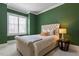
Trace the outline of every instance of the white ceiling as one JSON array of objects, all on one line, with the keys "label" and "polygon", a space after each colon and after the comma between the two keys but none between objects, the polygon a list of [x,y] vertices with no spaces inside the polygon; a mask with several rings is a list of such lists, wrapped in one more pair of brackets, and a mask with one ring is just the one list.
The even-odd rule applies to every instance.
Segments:
[{"label": "white ceiling", "polygon": [[38,14],[39,14],[46,11],[47,10],[53,7],[53,8],[57,6],[61,5],[61,3],[7,3],[7,8],[15,10],[26,14],[30,12],[37,15]]}]

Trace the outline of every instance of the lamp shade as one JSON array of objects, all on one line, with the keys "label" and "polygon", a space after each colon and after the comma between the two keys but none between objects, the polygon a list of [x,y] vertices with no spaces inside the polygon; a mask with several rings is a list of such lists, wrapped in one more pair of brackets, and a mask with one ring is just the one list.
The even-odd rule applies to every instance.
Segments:
[{"label": "lamp shade", "polygon": [[65,28],[60,28],[59,31],[59,33],[64,34],[68,33],[67,32],[67,29]]}]

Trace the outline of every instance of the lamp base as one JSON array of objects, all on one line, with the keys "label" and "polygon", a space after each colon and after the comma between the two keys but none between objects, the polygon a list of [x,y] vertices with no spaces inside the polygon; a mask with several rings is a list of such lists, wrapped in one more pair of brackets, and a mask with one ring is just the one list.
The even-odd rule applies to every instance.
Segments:
[{"label": "lamp base", "polygon": [[64,34],[62,34],[61,39],[62,40],[64,41]]}]

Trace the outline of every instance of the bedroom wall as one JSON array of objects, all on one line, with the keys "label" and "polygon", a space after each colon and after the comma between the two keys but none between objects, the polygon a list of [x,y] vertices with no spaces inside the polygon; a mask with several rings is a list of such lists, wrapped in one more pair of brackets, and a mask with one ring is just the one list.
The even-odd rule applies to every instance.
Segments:
[{"label": "bedroom wall", "polygon": [[37,32],[40,33],[41,29],[41,25],[46,24],[61,23],[59,24],[64,25],[68,28],[68,32],[71,42],[74,44],[79,45],[79,4],[72,4],[68,3],[70,4],[64,4],[56,8],[52,9],[48,11],[38,15],[38,22],[37,26],[38,24],[37,28]]},{"label": "bedroom wall", "polygon": [[29,17],[28,20],[30,20],[30,34],[29,32],[30,35],[38,33],[37,32],[37,15],[35,15],[31,13],[29,13],[28,16]]},{"label": "bedroom wall", "polygon": [[0,44],[3,43],[5,43],[7,40],[7,6],[4,4],[0,3]]}]

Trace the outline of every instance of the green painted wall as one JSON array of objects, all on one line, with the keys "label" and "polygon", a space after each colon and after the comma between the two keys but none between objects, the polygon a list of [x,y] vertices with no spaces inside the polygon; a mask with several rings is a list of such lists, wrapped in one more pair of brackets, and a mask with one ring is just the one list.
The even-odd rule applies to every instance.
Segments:
[{"label": "green painted wall", "polygon": [[4,4],[0,3],[0,43],[5,43],[7,40],[7,6]]},{"label": "green painted wall", "polygon": [[37,33],[37,27],[36,29],[37,25],[37,15],[36,15],[29,13],[28,16],[28,20],[30,20],[30,33],[28,34],[32,34],[30,35],[35,34]]},{"label": "green painted wall", "polygon": [[46,24],[60,23],[61,25],[65,25],[68,29],[68,33],[72,42],[74,43],[72,44],[76,44],[79,45],[79,4],[65,4],[63,5],[62,5],[58,7],[43,13],[39,15],[38,16],[38,22],[37,26],[38,24],[37,28],[38,26],[37,30],[38,28],[38,33],[40,33],[41,29],[41,25]]}]

